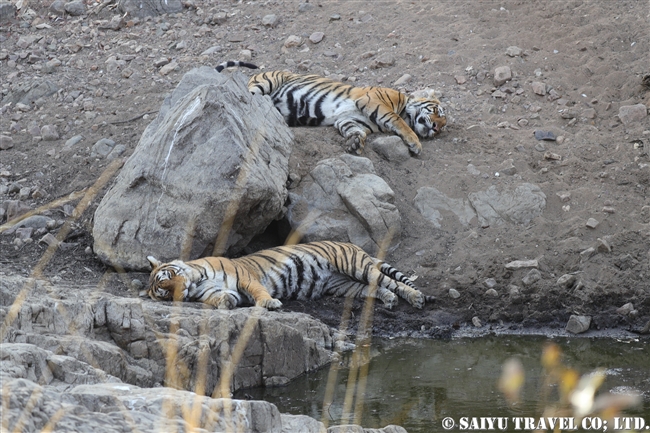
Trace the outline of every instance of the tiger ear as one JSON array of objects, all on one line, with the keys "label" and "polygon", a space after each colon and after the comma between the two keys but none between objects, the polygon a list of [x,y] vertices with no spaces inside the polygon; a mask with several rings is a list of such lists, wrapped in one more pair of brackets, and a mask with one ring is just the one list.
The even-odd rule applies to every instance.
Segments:
[{"label": "tiger ear", "polygon": [[161,265],[162,265],[162,262],[158,261],[155,257],[151,256],[147,256],[147,260],[150,262],[152,270]]}]

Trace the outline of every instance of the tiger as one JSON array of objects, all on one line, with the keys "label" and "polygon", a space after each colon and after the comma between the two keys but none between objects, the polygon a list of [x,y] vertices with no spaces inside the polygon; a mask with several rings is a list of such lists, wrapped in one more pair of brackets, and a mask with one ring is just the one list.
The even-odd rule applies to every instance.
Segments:
[{"label": "tiger", "polygon": [[251,305],[277,311],[283,304],[279,299],[314,300],[326,295],[360,298],[372,297],[380,299],[386,308],[391,309],[398,303],[398,296],[408,301],[412,306],[421,309],[429,298],[424,296],[409,278],[385,262],[371,256],[355,244],[329,241],[280,246],[263,250],[240,258],[207,257],[189,261],[175,260],[164,264],[151,255],[147,257],[152,269],[147,288],[139,295],[160,301],[188,301],[201,302],[220,309],[232,309],[239,306]]},{"label": "tiger", "polygon": [[[372,132],[383,132],[397,134],[407,146],[411,154],[419,155],[423,149],[418,137],[431,138],[440,133],[447,122],[444,109],[432,90],[426,89],[407,96],[397,90],[383,87],[355,87],[316,75],[305,75],[282,71],[275,71],[256,74],[249,79],[248,88],[253,95],[269,95],[289,126],[306,126],[333,125],[346,140],[346,150],[361,155],[368,135]],[[250,63],[235,61],[229,61],[216,66],[217,72],[221,72],[224,68],[236,66],[257,69],[256,65]]]}]

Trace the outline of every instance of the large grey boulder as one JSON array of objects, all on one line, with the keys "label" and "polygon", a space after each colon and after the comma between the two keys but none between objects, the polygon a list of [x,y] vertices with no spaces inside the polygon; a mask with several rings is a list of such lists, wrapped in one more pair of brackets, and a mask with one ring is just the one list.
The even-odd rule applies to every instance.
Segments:
[{"label": "large grey boulder", "polygon": [[391,248],[397,247],[401,232],[401,218],[398,210],[394,203],[395,199],[394,192],[385,181],[376,175],[371,161],[366,158],[344,154],[337,157],[320,161],[310,174],[303,179],[298,187],[289,194],[290,201],[287,214],[288,221],[292,229],[300,232],[303,241],[335,240],[354,243],[373,255],[387,239]]},{"label": "large grey boulder", "polygon": [[96,210],[93,229],[94,251],[104,262],[125,268],[148,269],[147,255],[155,255],[158,259],[195,258],[202,255],[235,254],[244,248],[253,236],[263,231],[271,221],[281,216],[287,195],[288,160],[294,136],[268,98],[253,97],[247,89],[247,81],[241,74],[225,75],[205,67],[188,72],[174,92],[165,101],[157,117],[145,130],[134,152]]}]

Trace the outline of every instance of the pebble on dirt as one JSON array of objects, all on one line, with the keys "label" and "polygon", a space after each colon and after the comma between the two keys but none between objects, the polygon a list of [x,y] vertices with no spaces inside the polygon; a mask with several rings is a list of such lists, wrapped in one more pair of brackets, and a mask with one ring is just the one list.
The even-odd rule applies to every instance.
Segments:
[{"label": "pebble on dirt", "polygon": [[310,42],[317,44],[322,41],[324,37],[324,33],[322,32],[313,32],[309,37]]},{"label": "pebble on dirt", "polygon": [[575,334],[584,333],[589,329],[591,322],[591,316],[585,316],[571,315],[565,329],[568,332]]},{"label": "pebble on dirt", "polygon": [[576,276],[571,274],[565,274],[560,277],[559,278],[556,283],[559,287],[566,289],[570,289],[575,284],[576,280]]},{"label": "pebble on dirt", "polygon": [[516,260],[506,264],[505,267],[506,269],[513,270],[525,268],[538,268],[538,264],[539,265],[537,260]]},{"label": "pebble on dirt", "polygon": [[599,225],[599,221],[593,218],[589,218],[586,223],[586,227],[593,229],[594,229]]},{"label": "pebble on dirt", "polygon": [[541,96],[545,96],[546,94],[546,84],[541,82],[532,82],[531,86],[534,93]]},{"label": "pebble on dirt", "polygon": [[495,67],[494,76],[494,85],[498,87],[502,85],[508,81],[512,79],[512,74],[511,70],[509,66],[501,66],[496,68]]},{"label": "pebble on dirt", "polygon": [[634,307],[632,303],[627,303],[622,306],[618,308],[617,308],[616,312],[621,315],[627,316],[628,315],[634,310]]},{"label": "pebble on dirt", "polygon": [[4,150],[12,148],[14,146],[13,139],[12,137],[4,135],[0,135],[0,150]]},{"label": "pebble on dirt", "polygon": [[456,289],[452,288],[450,288],[448,292],[449,296],[453,299],[457,299],[460,297],[460,293]]},{"label": "pebble on dirt", "polygon": [[647,115],[647,107],[643,104],[635,104],[637,105],[621,106],[619,109],[618,117],[625,126],[627,126],[635,122],[643,120]]}]

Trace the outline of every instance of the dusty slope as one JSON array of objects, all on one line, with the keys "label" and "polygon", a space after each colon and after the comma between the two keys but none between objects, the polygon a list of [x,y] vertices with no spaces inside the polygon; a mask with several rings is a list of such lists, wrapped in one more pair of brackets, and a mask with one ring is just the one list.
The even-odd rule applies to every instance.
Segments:
[{"label": "dusty slope", "polygon": [[[13,147],[0,151],[0,203],[15,199],[34,208],[91,185],[110,162],[92,150],[97,141],[106,137],[125,147],[121,157],[129,156],[159,103],[188,70],[200,64],[216,65],[224,60],[248,58],[269,70],[283,68],[334,76],[361,84],[391,86],[406,73],[412,76],[401,87],[408,91],[431,85],[441,94],[450,119],[446,133],[425,143],[422,156],[402,163],[388,162],[369,149],[364,153],[396,192],[403,223],[402,244],[388,259],[399,268],[419,277],[416,283],[439,300],[419,313],[401,305],[395,313],[376,308],[375,324],[379,332],[414,331],[436,334],[435,326],[467,323],[475,315],[485,324],[513,323],[517,326],[563,325],[572,313],[593,315],[593,328],[641,329],[650,319],[650,200],[649,117],[623,125],[618,117],[619,107],[650,102],[649,94],[640,81],[649,68],[648,4],[642,1],[504,2],[382,2],[320,1],[301,5],[297,2],[213,2],[193,0],[181,14],[131,22],[117,31],[99,28],[118,12],[105,7],[98,15],[58,18],[47,12],[51,1],[28,2],[33,12],[2,24],[0,58],[3,99],[1,134],[11,138]],[[420,214],[413,201],[420,187],[434,187],[451,199],[461,199],[494,186],[501,191],[525,182],[538,185],[546,196],[546,211],[526,225],[481,226],[476,219],[464,225],[453,213],[443,213],[439,228]],[[68,249],[59,249],[44,270],[49,279],[88,284],[102,281],[108,291],[126,296],[137,296],[129,282],[140,274],[113,279],[86,248],[91,245],[90,230],[98,196],[71,229]],[[292,171],[303,176],[317,161],[340,152],[343,141],[333,129],[297,129]],[[27,243],[15,242],[15,235],[0,235],[0,254],[5,273],[29,274],[46,249],[39,232]],[[60,90],[25,107],[6,104],[25,87],[48,80]],[[510,271],[503,266],[511,260],[538,259],[541,279],[526,287],[521,281],[530,269]],[[310,311],[336,325],[343,301],[331,300],[316,312],[311,305],[293,303],[290,308]],[[513,78],[498,89],[493,81],[495,68],[509,65]],[[556,286],[557,278],[571,272],[580,284],[567,289]],[[533,130],[551,131],[563,140],[550,142],[534,140]],[[61,223],[72,209],[55,206],[49,215]],[[581,253],[591,247],[598,248],[598,237],[611,245],[611,252]],[[288,35],[302,36],[303,46],[282,48]],[[47,141],[45,125],[56,125],[60,138]],[[630,301],[637,312],[625,316],[614,311]],[[278,20],[276,27],[262,25],[263,17],[274,13]],[[545,96],[534,93],[532,82],[544,83]],[[325,38],[315,44],[307,40],[315,32],[323,32]],[[585,227],[589,217],[600,221],[595,229]],[[522,51],[513,57],[505,53],[513,45]],[[447,296],[451,287],[460,292],[458,300]],[[66,141],[79,134],[82,140],[66,147]],[[484,295],[493,283],[497,297]],[[375,68],[378,58],[393,65]],[[170,73],[156,65],[169,62]],[[567,202],[557,194],[570,192]]]}]

